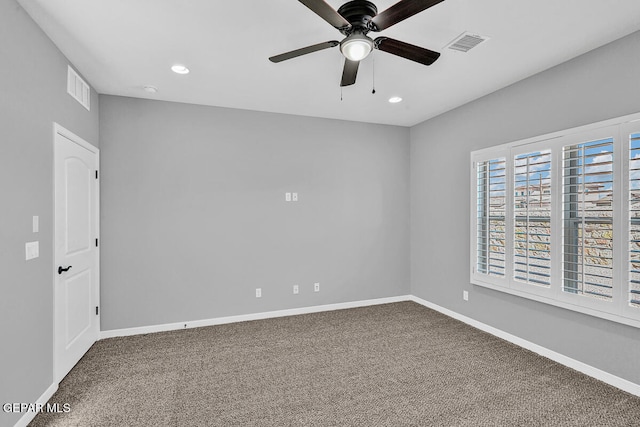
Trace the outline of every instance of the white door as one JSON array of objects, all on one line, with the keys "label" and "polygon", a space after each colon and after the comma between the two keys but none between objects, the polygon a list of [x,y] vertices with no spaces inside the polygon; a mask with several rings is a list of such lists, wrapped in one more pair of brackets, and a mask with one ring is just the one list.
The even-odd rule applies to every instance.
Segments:
[{"label": "white door", "polygon": [[54,297],[54,373],[56,382],[61,381],[98,338],[99,328],[99,257],[98,248],[99,188],[97,176],[99,150],[57,124],[56,123],[54,135],[55,236]]}]

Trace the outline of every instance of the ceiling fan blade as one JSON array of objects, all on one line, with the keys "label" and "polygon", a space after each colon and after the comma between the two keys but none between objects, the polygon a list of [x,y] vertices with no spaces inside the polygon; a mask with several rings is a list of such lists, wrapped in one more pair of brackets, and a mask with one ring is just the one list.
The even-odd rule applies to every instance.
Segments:
[{"label": "ceiling fan blade", "polygon": [[342,78],[340,86],[342,87],[352,85],[356,82],[357,73],[360,61],[353,61],[345,59]]},{"label": "ceiling fan blade", "polygon": [[314,52],[325,49],[337,46],[340,44],[338,41],[329,41],[298,49],[271,57],[268,59],[272,62],[276,63],[280,62]]},{"label": "ceiling fan blade", "polygon": [[338,29],[343,29],[350,28],[351,24],[334,9],[328,4],[322,0],[298,0],[327,22],[333,26]]},{"label": "ceiling fan blade", "polygon": [[417,62],[426,65],[430,65],[436,61],[439,57],[440,53],[436,52],[400,41],[386,37],[379,37],[374,40],[374,47],[379,50]]},{"label": "ceiling fan blade", "polygon": [[402,0],[375,16],[371,21],[373,31],[381,31],[389,27],[431,7],[445,0]]}]

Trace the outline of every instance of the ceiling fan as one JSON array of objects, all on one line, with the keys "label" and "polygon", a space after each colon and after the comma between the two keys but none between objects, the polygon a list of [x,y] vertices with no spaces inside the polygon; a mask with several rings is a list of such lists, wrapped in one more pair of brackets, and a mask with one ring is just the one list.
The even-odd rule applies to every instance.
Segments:
[{"label": "ceiling fan", "polygon": [[372,39],[366,35],[371,31],[377,32],[388,28],[445,0],[402,0],[378,14],[377,7],[372,2],[365,0],[355,0],[345,3],[336,11],[323,0],[298,0],[346,36],[342,41],[329,41],[313,45],[270,57],[269,60],[276,63],[339,45],[345,60],[340,87],[354,85],[360,61],[367,57],[373,48],[426,65],[430,65],[438,59],[440,53],[397,40],[383,36]]}]

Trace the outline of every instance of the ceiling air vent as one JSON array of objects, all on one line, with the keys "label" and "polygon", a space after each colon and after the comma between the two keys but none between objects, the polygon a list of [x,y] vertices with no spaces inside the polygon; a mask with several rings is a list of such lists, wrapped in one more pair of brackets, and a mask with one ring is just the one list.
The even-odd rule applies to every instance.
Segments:
[{"label": "ceiling air vent", "polygon": [[481,43],[489,39],[488,37],[478,35],[467,32],[465,32],[452,41],[447,47],[450,49],[463,52],[467,52]]},{"label": "ceiling air vent", "polygon": [[82,105],[88,110],[90,111],[90,94],[91,90],[88,84],[73,70],[71,66],[68,66],[68,71],[67,92]]}]

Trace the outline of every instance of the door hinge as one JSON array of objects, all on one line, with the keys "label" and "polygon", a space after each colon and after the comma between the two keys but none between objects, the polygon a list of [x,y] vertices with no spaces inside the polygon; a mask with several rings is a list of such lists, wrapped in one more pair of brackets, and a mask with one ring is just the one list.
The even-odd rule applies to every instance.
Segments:
[{"label": "door hinge", "polygon": [[96,170],[95,173],[95,178],[98,179],[98,170]]},{"label": "door hinge", "polygon": [[99,313],[99,307],[97,306],[96,305],[95,310],[96,315],[100,314]]}]

